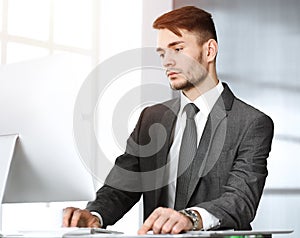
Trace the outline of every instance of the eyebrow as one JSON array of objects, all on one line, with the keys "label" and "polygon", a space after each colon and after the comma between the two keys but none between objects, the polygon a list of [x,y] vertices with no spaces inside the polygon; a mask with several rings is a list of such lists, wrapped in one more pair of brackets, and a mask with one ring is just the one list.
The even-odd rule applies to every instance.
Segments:
[{"label": "eyebrow", "polygon": [[[179,44],[184,43],[184,41],[174,41],[176,42],[172,42],[168,44],[168,48],[172,47]],[[164,49],[159,47],[156,49],[157,52],[164,51]]]}]

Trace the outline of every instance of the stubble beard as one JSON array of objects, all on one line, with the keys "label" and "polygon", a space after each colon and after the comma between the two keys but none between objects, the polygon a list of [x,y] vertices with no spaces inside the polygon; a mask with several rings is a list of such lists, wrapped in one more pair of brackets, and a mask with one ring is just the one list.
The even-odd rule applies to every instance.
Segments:
[{"label": "stubble beard", "polygon": [[[181,80],[179,79],[175,79],[175,83],[174,81],[173,84],[171,79],[170,85],[171,89],[176,90],[183,90],[187,91],[194,87],[195,87],[207,77],[208,72],[203,72],[200,77],[196,78],[190,77],[192,78],[190,78],[183,74],[185,72],[182,72]],[[199,64],[201,65],[197,67],[202,67],[202,51],[197,59],[196,58],[197,64]],[[176,80],[178,81],[180,82],[176,82]],[[203,71],[203,69],[200,70]]]},{"label": "stubble beard", "polygon": [[170,82],[170,85],[171,89],[176,90],[188,90],[194,87],[194,84],[189,81],[185,79],[183,79],[182,82],[176,83],[176,82],[174,83]]}]

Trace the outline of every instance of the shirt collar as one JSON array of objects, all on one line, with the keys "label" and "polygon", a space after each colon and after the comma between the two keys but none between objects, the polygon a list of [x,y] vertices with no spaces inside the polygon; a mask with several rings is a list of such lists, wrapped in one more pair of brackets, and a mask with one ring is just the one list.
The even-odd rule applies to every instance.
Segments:
[{"label": "shirt collar", "polygon": [[180,108],[179,115],[182,115],[183,109],[187,103],[194,103],[199,109],[202,114],[207,117],[209,117],[208,116],[217,100],[223,91],[224,88],[220,80],[219,80],[218,84],[214,87],[197,98],[193,101],[192,101],[189,99],[181,92],[181,103]]}]

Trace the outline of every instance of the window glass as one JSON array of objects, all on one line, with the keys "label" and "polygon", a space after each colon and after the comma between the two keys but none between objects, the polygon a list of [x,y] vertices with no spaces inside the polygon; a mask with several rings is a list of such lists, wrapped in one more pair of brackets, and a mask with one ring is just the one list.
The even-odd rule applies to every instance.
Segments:
[{"label": "window glass", "polygon": [[92,7],[91,0],[79,0],[75,1],[71,0],[54,0],[54,42],[57,44],[61,44],[65,45],[72,46],[89,49],[92,45]]},{"label": "window glass", "polygon": [[49,36],[49,14],[50,0],[8,0],[8,34],[26,37],[41,40],[48,40]]},{"label": "window glass", "polygon": [[2,30],[2,16],[3,18],[2,10],[3,0],[0,0],[0,33]]},{"label": "window glass", "polygon": [[[128,7],[128,1],[123,1],[115,0],[105,1],[101,1],[100,10],[101,21],[100,22],[100,51],[101,59],[107,58],[124,51],[127,50],[139,47],[141,46],[142,12],[142,1],[138,0],[130,0],[132,7]],[[130,13],[123,10],[125,9],[130,9]],[[115,9],[110,11],[106,9]],[[117,8],[114,6],[118,6]]]}]

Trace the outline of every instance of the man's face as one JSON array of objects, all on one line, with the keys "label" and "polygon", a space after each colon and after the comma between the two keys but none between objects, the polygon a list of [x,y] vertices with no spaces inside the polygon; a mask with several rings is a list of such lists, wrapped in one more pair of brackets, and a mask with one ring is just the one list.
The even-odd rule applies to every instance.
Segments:
[{"label": "man's face", "polygon": [[157,51],[161,58],[163,66],[166,70],[167,76],[170,82],[171,88],[178,90],[188,90],[198,85],[201,81],[205,79],[207,75],[207,71],[205,68],[202,56],[202,47],[198,44],[196,35],[193,33],[185,30],[181,30],[182,37],[178,36],[169,30],[167,29],[160,29],[158,32],[158,36]]}]

